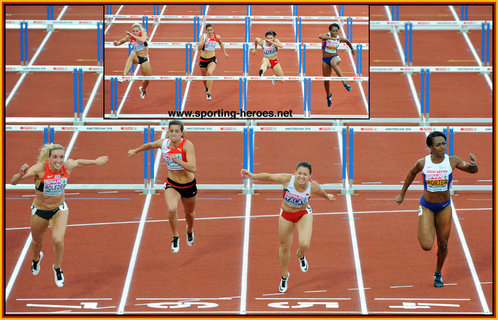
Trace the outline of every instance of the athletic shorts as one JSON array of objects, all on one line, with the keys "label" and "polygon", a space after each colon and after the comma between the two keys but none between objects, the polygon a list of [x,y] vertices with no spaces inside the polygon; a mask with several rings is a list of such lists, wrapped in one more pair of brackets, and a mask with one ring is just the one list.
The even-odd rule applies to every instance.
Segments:
[{"label": "athletic shorts", "polygon": [[422,195],[421,199],[420,200],[420,205],[430,210],[436,214],[442,210],[447,207],[451,204],[451,199],[445,202],[441,203],[431,203],[426,201]]},{"label": "athletic shorts", "polygon": [[340,62],[340,58],[336,53],[336,55],[329,57],[322,57],[322,61],[329,65],[330,67],[331,65],[331,61],[334,57],[338,57],[338,58]]},{"label": "athletic shorts", "polygon": [[38,209],[32,205],[31,207],[32,215],[36,215],[44,219],[49,220],[60,210],[68,210],[68,207],[66,203],[64,201],[61,205],[52,210],[44,210]]},{"label": "athletic shorts", "polygon": [[209,63],[214,62],[216,65],[217,63],[217,61],[216,56],[212,56],[214,57],[207,59],[203,59],[205,58],[200,57],[199,67],[202,68],[207,68],[209,64]]},{"label": "athletic shorts", "polygon": [[148,61],[149,60],[148,57],[141,57],[137,55],[139,62],[139,64],[141,64]]},{"label": "athletic shorts", "polygon": [[308,204],[307,209],[296,212],[289,212],[285,211],[281,208],[280,212],[280,216],[284,218],[286,220],[295,223],[297,223],[304,215],[313,213],[312,212],[312,210],[310,206]]},{"label": "athletic shorts", "polygon": [[195,179],[185,184],[181,184],[174,181],[169,178],[168,178],[166,183],[165,184],[165,189],[172,188],[180,193],[181,197],[184,198],[191,198],[196,196],[197,194],[196,180]]},{"label": "athletic shorts", "polygon": [[275,65],[276,67],[276,65],[280,63],[279,62],[278,58],[274,59],[269,59],[271,69],[272,67],[273,69]]}]

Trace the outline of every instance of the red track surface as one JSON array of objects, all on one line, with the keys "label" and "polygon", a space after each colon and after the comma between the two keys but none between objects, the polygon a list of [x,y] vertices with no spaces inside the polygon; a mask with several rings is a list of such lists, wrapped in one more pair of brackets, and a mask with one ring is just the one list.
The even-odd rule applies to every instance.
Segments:
[{"label": "red track surface", "polygon": [[[333,192],[338,200],[331,202],[313,197],[314,227],[308,259],[310,266],[308,273],[302,273],[293,254],[290,263],[289,292],[277,295],[279,275],[277,224],[281,191],[261,191],[253,195],[250,222],[246,309],[248,314],[362,314],[350,227],[354,223],[368,312],[375,314],[426,313],[481,313],[482,309],[463,251],[464,247],[454,226],[449,243],[449,254],[442,274],[447,285],[441,290],[431,287],[436,251],[424,252],[418,246],[416,210],[421,191],[409,191],[403,205],[395,204],[396,191],[359,191],[350,197],[353,212],[348,215],[347,196]],[[234,191],[201,190],[196,209],[196,244],[189,248],[185,242],[183,210],[179,209],[180,254],[170,253],[171,234],[163,192],[152,196],[125,307],[125,313],[239,314],[246,196]],[[64,270],[67,284],[61,290],[55,286],[50,266],[53,258],[49,231],[46,240],[41,274],[34,278],[29,270],[31,255],[29,251],[5,306],[8,313],[92,312],[117,314],[140,220],[147,196],[132,190],[113,193],[85,190],[67,190],[70,219],[65,243]],[[297,161],[308,160],[313,163],[313,178],[322,183],[341,183],[340,147],[336,133],[280,133],[256,132],[255,138],[254,170],[258,172],[292,172]],[[359,133],[354,138],[354,183],[400,184],[411,166],[427,153],[424,134],[416,133]],[[71,184],[138,184],[142,183],[143,155],[128,159],[127,150],[144,142],[142,133],[80,132],[70,158],[93,158],[105,153],[110,156],[106,166],[77,169],[71,176]],[[493,229],[491,192],[460,191],[452,199],[488,305],[494,311]],[[492,117],[490,89],[480,75],[434,74],[431,78],[431,118]],[[72,116],[72,75],[35,73],[27,76],[6,111],[7,116]],[[215,133],[185,132],[196,148],[199,184],[239,184],[242,164],[242,133]],[[405,75],[373,73],[371,83],[371,117],[418,118],[417,112]],[[29,212],[33,191],[10,191],[5,193],[5,283],[9,281],[29,233]],[[417,30],[414,34],[414,65],[449,65],[450,60],[472,60],[472,55],[461,48],[464,39],[459,33],[431,32],[427,38]],[[470,151],[477,155],[479,174],[455,173],[455,185],[488,184],[492,176],[491,133],[457,133],[453,153],[465,159]],[[82,56],[94,58],[97,52],[82,41],[75,41],[68,52],[59,44],[74,41],[69,31],[61,31],[50,39],[35,64],[94,65],[94,61],[78,61]],[[32,165],[43,137],[41,133],[7,131],[5,167],[7,181],[25,161]],[[152,82],[146,106],[137,96],[136,82],[124,105],[123,113],[163,113],[174,105],[173,82]],[[238,110],[238,84],[218,80],[213,87],[214,101],[205,102],[200,83],[193,83],[187,98],[186,109],[201,110],[212,107]],[[391,33],[376,30],[369,35],[376,49],[371,53],[372,65],[402,65]],[[301,92],[297,82],[270,87],[275,110],[292,107],[302,111]],[[159,63],[162,49],[152,50],[153,74],[181,74],[184,64],[183,50],[171,50],[166,63]],[[451,19],[444,6],[423,10],[417,7],[400,7],[400,19],[429,20]],[[335,113],[363,114],[364,106],[352,102],[359,93],[356,84],[349,94],[339,84]],[[243,61],[240,52],[229,50],[230,58],[226,60],[220,55],[216,74],[236,75]],[[180,32],[171,25],[160,25],[155,41],[193,41],[192,32]],[[119,49],[107,49],[106,54],[106,74],[120,74],[126,55]],[[257,110],[259,105],[266,105],[264,82],[249,83],[249,110]],[[6,52],[6,64],[17,64],[19,33],[7,29],[6,42],[10,44]],[[297,75],[297,56],[293,50],[282,50],[280,56],[286,75]],[[246,15],[244,6],[210,5],[211,15]],[[290,15],[290,6],[253,6],[253,15],[273,14]],[[299,15],[335,15],[330,6],[304,6],[299,6]],[[312,83],[312,113],[321,113],[322,83]],[[163,14],[198,14],[199,6],[169,5]],[[242,41],[241,35],[221,24],[214,26],[227,42]],[[153,14],[152,5],[126,6],[120,14]],[[312,42],[323,29],[303,24],[303,41]],[[92,12],[75,5],[70,19],[96,19]],[[277,34],[283,42],[294,41],[290,25],[280,25]],[[483,7],[470,6],[470,19],[491,19]],[[84,96],[88,98],[98,76],[85,73]],[[121,37],[124,25],[112,26],[106,36],[106,42]],[[410,303],[425,303],[454,305],[411,309],[395,308]],[[309,50],[307,73],[321,75],[321,70],[311,66],[319,59]],[[73,132],[56,132],[55,142],[68,146]],[[369,9],[373,20],[387,20],[383,6]],[[430,37],[440,41],[442,48],[438,55],[428,53]],[[37,47],[45,35],[30,31],[30,48]],[[359,27],[355,29],[354,41],[368,42],[368,34]],[[250,73],[257,72],[261,51],[250,57]],[[346,15],[367,15],[367,10],[346,5]],[[32,13],[12,16],[8,19],[41,19],[39,10]],[[95,101],[88,116],[101,116],[101,99]],[[329,307],[319,303],[308,308],[291,308],[300,302],[329,302]],[[353,70],[343,52],[341,67],[346,76]],[[6,90],[12,89],[19,76],[7,73]],[[254,25],[250,37],[263,35],[266,26]],[[167,173],[162,163],[155,179],[159,185]],[[469,34],[477,50],[481,39],[475,34]],[[86,302],[96,302],[99,309],[87,308]],[[81,31],[89,40],[96,35],[89,31]],[[420,79],[413,76],[418,93]],[[126,84],[118,84],[121,96]],[[298,249],[296,239],[290,253]],[[53,307],[31,306],[27,304],[49,305]],[[364,71],[369,68],[364,56]],[[105,92],[110,94],[107,80]],[[193,303],[184,302],[197,297]],[[414,301],[425,297],[428,301]]]}]

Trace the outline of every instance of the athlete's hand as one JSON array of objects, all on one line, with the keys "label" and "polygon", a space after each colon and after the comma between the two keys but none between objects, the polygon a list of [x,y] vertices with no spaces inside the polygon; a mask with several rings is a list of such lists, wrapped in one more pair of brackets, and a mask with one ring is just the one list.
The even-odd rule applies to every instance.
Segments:
[{"label": "athlete's hand", "polygon": [[246,178],[251,179],[253,175],[251,172],[245,169],[242,169],[241,172],[241,176]]},{"label": "athlete's hand", "polygon": [[102,156],[98,157],[95,161],[97,166],[98,165],[102,165],[105,164],[108,160],[108,156]]},{"label": "athlete's hand", "polygon": [[404,195],[403,195],[400,193],[395,199],[395,201],[399,204],[401,204],[402,203],[404,199]]},{"label": "athlete's hand", "polygon": [[135,149],[130,150],[128,152],[128,156],[132,157],[133,156],[137,154],[135,153],[137,153]]},{"label": "athlete's hand", "polygon": [[21,178],[25,175],[29,168],[29,165],[26,163],[22,165],[20,169],[20,178]]},{"label": "athlete's hand", "polygon": [[469,154],[469,163],[471,164],[475,164],[476,162],[476,158],[474,154],[470,153]]},{"label": "athlete's hand", "polygon": [[229,56],[228,53],[224,52],[226,53],[224,53],[226,58],[230,57]]},{"label": "athlete's hand", "polygon": [[116,46],[118,46],[119,45],[117,40],[115,40],[114,42],[113,40],[113,45]]},{"label": "athlete's hand", "polygon": [[328,201],[329,200],[335,200],[335,198],[333,194],[327,194]]}]

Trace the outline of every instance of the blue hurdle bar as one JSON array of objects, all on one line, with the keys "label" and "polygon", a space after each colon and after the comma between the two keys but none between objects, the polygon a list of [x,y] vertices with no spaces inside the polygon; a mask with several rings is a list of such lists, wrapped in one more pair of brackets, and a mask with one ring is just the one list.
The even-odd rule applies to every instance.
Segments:
[{"label": "blue hurdle bar", "polygon": [[301,34],[302,28],[302,19],[300,16],[298,19],[299,23],[299,27],[298,31],[299,35],[298,42],[301,43],[302,41],[302,32]]},{"label": "blue hurdle bar", "polygon": [[77,68],[74,68],[73,71],[73,94],[74,100],[73,98],[74,106],[74,116],[77,117],[78,109],[78,75]]},{"label": "blue hurdle bar", "polygon": [[48,144],[48,128],[44,128],[44,144]]},{"label": "blue hurdle bar", "polygon": [[412,50],[413,44],[412,31],[413,23],[410,22],[409,25],[409,62],[411,63],[413,62],[412,57]]},{"label": "blue hurdle bar", "polygon": [[461,20],[463,21],[467,21],[468,19],[468,5],[462,5],[461,8]]},{"label": "blue hurdle bar", "polygon": [[302,69],[303,69],[302,64],[302,47],[301,43],[298,44],[299,50],[298,57],[299,73],[303,74],[301,73],[303,72]]},{"label": "blue hurdle bar", "polygon": [[486,46],[485,29],[485,23],[483,22],[481,26],[481,60],[484,65],[485,62],[485,56]]},{"label": "blue hurdle bar", "polygon": [[310,113],[311,105],[311,78],[308,78],[308,88],[307,101],[308,99],[307,108],[308,114]]},{"label": "blue hurdle bar", "polygon": [[426,69],[426,81],[425,86],[426,84],[425,91],[425,96],[426,100],[425,105],[425,112],[428,117],[429,113],[429,109],[430,103],[429,97],[430,87],[430,69]]},{"label": "blue hurdle bar", "polygon": [[399,6],[393,5],[391,7],[390,5],[392,20],[395,21],[399,21]]},{"label": "blue hurdle bar", "polygon": [[449,151],[449,147],[451,143],[448,136],[448,132],[447,128],[445,128],[443,129],[443,133],[447,138],[447,144],[448,148],[446,150],[447,155]]},{"label": "blue hurdle bar", "polygon": [[303,44],[303,48],[302,65],[302,70],[304,76],[306,73],[306,44]]},{"label": "blue hurdle bar", "polygon": [[338,8],[338,15],[340,16],[344,16],[344,5],[339,5]]},{"label": "blue hurdle bar", "polygon": [[[154,172],[154,148],[150,149],[150,156],[149,160],[150,164],[149,166],[150,170],[150,178],[153,186],[155,177]],[[154,128],[150,128],[150,137],[149,141],[151,142],[155,141],[155,139],[154,134],[155,136]]]},{"label": "blue hurdle bar", "polygon": [[50,143],[54,143],[55,136],[55,132],[54,128],[50,128],[50,136],[49,134]]},{"label": "blue hurdle bar", "polygon": [[159,5],[154,5],[154,15],[159,15]]},{"label": "blue hurdle bar", "polygon": [[[134,73],[135,69],[135,64],[132,63],[130,70],[129,69],[128,73],[132,72],[130,73]],[[132,50],[131,45],[131,43],[128,43],[128,55],[130,55]]]},{"label": "blue hurdle bar", "polygon": [[[24,30],[24,23],[22,20],[20,23],[20,62],[22,66],[24,63],[24,35],[25,37]],[[484,38],[484,22],[483,24],[483,40]],[[484,50],[481,51],[484,52]],[[485,58],[481,59],[484,60],[484,59]]]},{"label": "blue hurdle bar", "polygon": [[453,156],[453,150],[454,142],[453,144],[454,140],[453,142],[454,134],[454,130],[455,129],[451,128],[448,130],[450,131],[449,138],[449,156]]},{"label": "blue hurdle bar", "polygon": [[113,14],[112,13],[112,5],[107,5],[106,8],[106,13],[109,15]]},{"label": "blue hurdle bar", "polygon": [[405,42],[404,46],[405,52],[405,64],[411,63],[412,61],[412,28],[413,24],[411,23],[405,23]]},{"label": "blue hurdle bar", "polygon": [[251,126],[251,128],[249,128],[249,152],[249,171],[252,172],[254,171],[254,165],[253,167],[254,161],[254,130]]},{"label": "blue hurdle bar", "polygon": [[243,128],[243,168],[247,170],[248,168],[248,130],[247,128]]},{"label": "blue hurdle bar", "polygon": [[242,92],[243,82],[242,78],[239,78],[239,111],[243,110],[243,103],[242,99],[243,97]]},{"label": "blue hurdle bar", "polygon": [[24,40],[24,58],[25,64],[27,64],[29,60],[29,49],[28,32],[28,22],[24,22],[24,33],[25,31]]},{"label": "blue hurdle bar", "polygon": [[200,8],[200,15],[205,15],[206,13],[206,5],[201,5]]},{"label": "blue hurdle bar", "polygon": [[305,78],[303,79],[304,83],[304,89],[303,102],[303,106],[304,114],[306,114],[307,108],[307,84],[308,78]]},{"label": "blue hurdle bar", "polygon": [[[147,162],[148,160],[148,150],[144,150],[144,180],[146,181],[149,177],[148,172],[149,174]],[[149,142],[148,139],[148,128],[144,128],[144,144],[146,144]]]},{"label": "blue hurdle bar", "polygon": [[342,130],[342,179],[345,180],[346,178],[346,144],[347,132],[347,128],[344,127]]},{"label": "blue hurdle bar", "polygon": [[247,91],[248,85],[247,78],[245,78],[243,79],[244,87],[243,85],[244,94],[243,103],[244,107],[244,111],[247,111]]},{"label": "blue hurdle bar", "polygon": [[102,37],[101,30],[101,23],[99,22],[97,22],[97,60],[99,64],[101,61],[101,54],[102,46],[101,35]]},{"label": "blue hurdle bar", "polygon": [[149,24],[148,20],[148,16],[142,16],[142,24],[144,27],[146,31],[147,36],[148,34],[148,24]]},{"label": "blue hurdle bar", "polygon": [[82,86],[83,80],[83,70],[81,67],[78,71],[79,89],[79,108],[80,116],[83,112],[83,93],[82,95],[83,89],[83,84]]},{"label": "blue hurdle bar", "polygon": [[349,180],[352,181],[353,179],[353,144],[354,146],[353,140],[354,132],[353,128],[349,128]]},{"label": "blue hurdle bar", "polygon": [[185,59],[186,73],[187,75],[190,74],[190,70],[192,69],[192,44],[190,43],[186,43],[185,46]]},{"label": "blue hurdle bar", "polygon": [[488,22],[485,24],[487,25],[486,34],[486,63],[489,64],[490,60],[489,61],[490,57],[490,23]]},{"label": "blue hurdle bar", "polygon": [[423,115],[425,111],[424,104],[425,100],[424,96],[425,82],[425,69],[421,69],[421,73],[420,71],[421,76],[421,80],[420,93],[421,91],[420,98],[420,110],[421,116]]},{"label": "blue hurdle bar", "polygon": [[54,6],[47,5],[47,20],[54,20]]}]

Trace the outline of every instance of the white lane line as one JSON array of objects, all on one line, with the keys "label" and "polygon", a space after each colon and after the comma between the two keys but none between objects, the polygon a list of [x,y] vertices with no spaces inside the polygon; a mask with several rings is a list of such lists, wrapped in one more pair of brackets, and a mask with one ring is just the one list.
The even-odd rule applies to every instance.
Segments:
[{"label": "white lane line", "polygon": [[[359,251],[356,232],[352,204],[351,196],[348,191],[346,195],[346,200],[348,216],[352,246],[355,267],[358,287],[357,288],[360,302],[361,312],[363,314],[368,314],[366,299],[361,266],[360,259]],[[342,152],[343,148],[342,147],[343,143],[346,143],[346,141],[342,141],[342,134],[339,132],[337,132],[338,143],[340,154],[341,160],[343,155]],[[348,181],[348,174],[346,171],[346,181]]]},{"label": "white lane line", "polygon": [[[43,49],[46,43],[50,37],[52,35],[53,31],[49,31],[43,40],[35,53],[31,59],[28,65],[28,66],[32,66],[36,59]],[[15,85],[5,102],[5,107],[8,107],[7,106],[13,97],[19,87],[23,81],[27,74],[28,73],[23,73]],[[64,6],[57,18],[56,21],[60,21],[62,17],[66,10],[67,10],[68,6]]]},{"label": "white lane line", "polygon": [[[366,112],[368,113],[369,112],[368,103],[362,84],[362,82],[357,82],[362,98]],[[347,49],[348,55],[350,59],[352,67],[356,76],[357,73],[356,66],[352,53],[348,50]],[[344,38],[348,38],[347,37],[344,31],[344,26],[341,22],[345,20],[338,20],[341,25],[341,31],[343,35]],[[336,5],[333,6],[337,17],[339,17],[339,15],[338,10]],[[358,52],[355,53],[358,54]]]},{"label": "white lane line", "polygon": [[469,301],[472,299],[466,298],[405,298],[399,297],[401,298],[374,298],[374,300],[383,301]]},{"label": "white lane line", "polygon": [[241,297],[239,313],[242,314],[246,314],[247,310],[247,289],[248,271],[249,249],[250,228],[251,212],[251,205],[252,195],[247,193],[246,198],[245,214],[244,221],[244,233],[243,246],[242,261],[241,284]]},{"label": "white lane line", "polygon": [[[106,34],[109,30],[113,23],[116,18],[114,16],[111,20],[111,22],[106,25],[108,25],[106,29],[105,30],[104,34]],[[118,9],[116,13],[115,14],[115,15],[119,15],[120,11],[122,10],[124,6],[122,4]]]},{"label": "white lane line", "polygon": [[[148,193],[146,198],[139,225],[129,265],[123,289],[121,298],[118,309],[118,314],[124,314],[126,304],[135,267],[139,249],[144,228],[147,217],[148,211],[152,197],[152,193]],[[156,153],[155,161],[156,165],[154,169],[154,176],[157,176],[158,166],[157,164],[160,162],[161,156],[161,151]],[[164,139],[166,136],[166,131],[163,131],[161,135],[161,139]]]},{"label": "white lane line", "polygon": [[[479,66],[482,66],[482,62],[479,57],[471,41],[466,32],[461,32],[471,52]],[[493,85],[491,80],[489,74],[484,74],[487,83],[491,90],[493,90]],[[460,21],[460,20],[458,16],[453,7],[454,6],[449,6],[449,8],[453,16],[456,21]]]},{"label": "white lane line", "polygon": [[389,287],[395,289],[398,288],[410,288],[414,286],[412,285],[405,285],[401,286],[391,286]]},{"label": "white lane line", "polygon": [[299,297],[295,298],[293,297],[275,298],[258,298],[258,297],[254,299],[257,300],[351,300],[351,298],[346,298],[332,297],[328,298],[304,297]]},{"label": "white lane line", "polygon": [[17,298],[16,301],[73,301],[92,300],[99,301],[108,300],[112,300],[112,298]]},{"label": "white lane line", "polygon": [[[421,112],[420,111],[421,107],[417,91],[414,84],[412,76],[410,74],[406,74],[406,77],[412,94],[414,103],[415,103],[418,114],[421,116]],[[394,39],[396,43],[401,60],[401,61],[405,61],[405,55],[397,32],[393,32]],[[392,17],[390,11],[389,6],[385,6],[386,13],[389,21],[392,21]]]},{"label": "white lane line", "polygon": [[[31,232],[26,241],[16,264],[13,271],[6,288],[5,301],[7,301],[14,284],[16,280],[23,262],[26,256],[32,240]],[[50,37],[53,31],[49,31],[44,39],[40,45],[37,51],[31,60],[28,66],[31,66],[34,62]],[[5,108],[7,105],[24,78],[26,74],[24,73],[18,81],[14,89],[9,96],[5,104]],[[64,6],[64,7],[58,16],[56,20],[59,21],[62,17],[66,10],[67,10],[68,6]],[[66,159],[69,154],[71,150],[66,150]]]},{"label": "white lane line", "polygon": [[[127,97],[135,80],[133,80],[129,82],[129,83],[122,98],[118,108],[117,113],[118,117],[121,112]],[[159,18],[157,23],[154,28],[149,38],[149,42],[152,42],[152,38],[153,38],[157,29],[160,25],[160,21],[161,19]],[[137,64],[133,76],[137,75],[140,68],[140,64]],[[167,6],[165,4],[160,14],[162,16]],[[149,59],[150,61],[150,56]]]},{"label": "white lane line", "polygon": [[321,293],[329,291],[327,290],[317,290],[313,291],[304,291],[304,293]]},{"label": "white lane line", "polygon": [[[186,102],[187,102],[188,93],[190,89],[191,83],[189,80],[185,89],[183,100],[181,106],[181,111],[184,111]],[[211,6],[207,5],[205,10],[205,14],[202,18],[202,22],[200,22],[201,27],[199,31],[199,39],[202,34],[204,27],[206,19],[206,17],[210,7]],[[197,62],[197,56],[199,52],[199,50],[195,50],[194,56],[192,57],[192,61],[190,71],[191,74],[193,74],[195,63],[196,60]]]},{"label": "white lane line", "polygon": [[467,261],[478,296],[484,313],[487,314],[491,314],[489,307],[488,307],[486,299],[483,292],[482,287],[469,250],[458,216],[452,201],[451,203],[452,215],[454,224],[456,229]]}]

